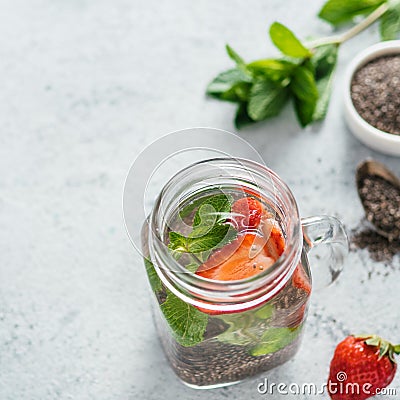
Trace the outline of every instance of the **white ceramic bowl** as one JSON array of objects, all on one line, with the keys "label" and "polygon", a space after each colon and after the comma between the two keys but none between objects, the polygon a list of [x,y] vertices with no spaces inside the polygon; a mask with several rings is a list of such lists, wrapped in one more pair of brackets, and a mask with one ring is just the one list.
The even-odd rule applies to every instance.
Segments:
[{"label": "white ceramic bowl", "polygon": [[345,79],[344,102],[344,113],[346,122],[353,133],[360,141],[374,150],[391,155],[400,156],[400,136],[385,132],[374,127],[364,120],[358,113],[353,104],[350,91],[352,79],[355,72],[362,66],[372,60],[381,56],[395,54],[400,54],[400,40],[393,40],[379,43],[369,47],[357,55],[350,64],[346,72]]}]

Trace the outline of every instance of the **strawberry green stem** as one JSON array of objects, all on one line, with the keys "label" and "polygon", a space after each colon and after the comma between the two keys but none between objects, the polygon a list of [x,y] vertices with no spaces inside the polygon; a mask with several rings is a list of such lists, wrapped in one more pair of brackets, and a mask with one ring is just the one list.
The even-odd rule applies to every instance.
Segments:
[{"label": "strawberry green stem", "polygon": [[394,364],[396,362],[393,354],[400,354],[400,344],[394,345],[388,341],[376,335],[359,335],[355,338],[363,339],[367,345],[378,347],[380,351],[380,358],[387,355],[391,360]]}]

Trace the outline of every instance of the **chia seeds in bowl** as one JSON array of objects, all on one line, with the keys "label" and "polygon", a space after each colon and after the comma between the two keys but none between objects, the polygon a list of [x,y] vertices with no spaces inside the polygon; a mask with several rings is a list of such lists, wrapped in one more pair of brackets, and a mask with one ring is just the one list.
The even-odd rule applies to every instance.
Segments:
[{"label": "chia seeds in bowl", "polygon": [[357,55],[350,64],[345,74],[344,107],[344,116],[347,124],[353,134],[364,144],[375,150],[389,155],[400,156],[400,40],[393,40],[379,43],[369,47]]},{"label": "chia seeds in bowl", "polygon": [[395,55],[382,56],[372,60],[358,69],[354,75],[351,84],[351,97],[355,108],[361,117],[372,126],[382,131],[396,135],[400,135],[400,53]]}]

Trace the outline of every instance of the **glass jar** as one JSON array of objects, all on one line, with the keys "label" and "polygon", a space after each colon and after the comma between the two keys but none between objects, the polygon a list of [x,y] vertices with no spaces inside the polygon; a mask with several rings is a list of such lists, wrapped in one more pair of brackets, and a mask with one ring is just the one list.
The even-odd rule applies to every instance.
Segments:
[{"label": "glass jar", "polygon": [[[300,344],[312,286],[309,264],[307,254],[312,247],[320,243],[328,244],[330,252],[323,269],[329,272],[329,280],[334,280],[340,272],[343,260],[348,250],[347,238],[341,223],[335,218],[326,216],[314,217],[300,220],[297,204],[289,188],[274,172],[260,164],[245,159],[219,158],[199,162],[180,171],[163,188],[150,215],[143,225],[142,241],[146,270],[153,294],[155,323],[164,349],[171,366],[179,378],[186,384],[195,388],[214,388],[237,383],[244,379],[282,364],[294,356]],[[261,199],[270,217],[282,233],[285,245],[283,252],[268,268],[248,277],[232,280],[220,280],[202,276],[194,270],[188,270],[179,260],[175,251],[171,251],[170,234],[177,216],[183,216],[182,209],[194,208],[199,198],[206,198],[212,193],[224,193],[234,198],[238,192],[243,196]],[[182,223],[189,226],[193,213]]]}]

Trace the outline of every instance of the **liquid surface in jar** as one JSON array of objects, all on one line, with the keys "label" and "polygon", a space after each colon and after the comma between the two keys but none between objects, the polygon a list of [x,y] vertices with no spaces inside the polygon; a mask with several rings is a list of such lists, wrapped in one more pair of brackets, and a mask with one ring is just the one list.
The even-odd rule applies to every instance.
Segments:
[{"label": "liquid surface in jar", "polygon": [[241,189],[223,189],[208,191],[183,203],[169,225],[168,238],[168,244],[175,257],[188,272],[210,279],[225,281],[239,280],[251,277],[269,269],[283,253],[285,248],[284,232],[279,223],[278,215],[269,203],[255,192]]}]

